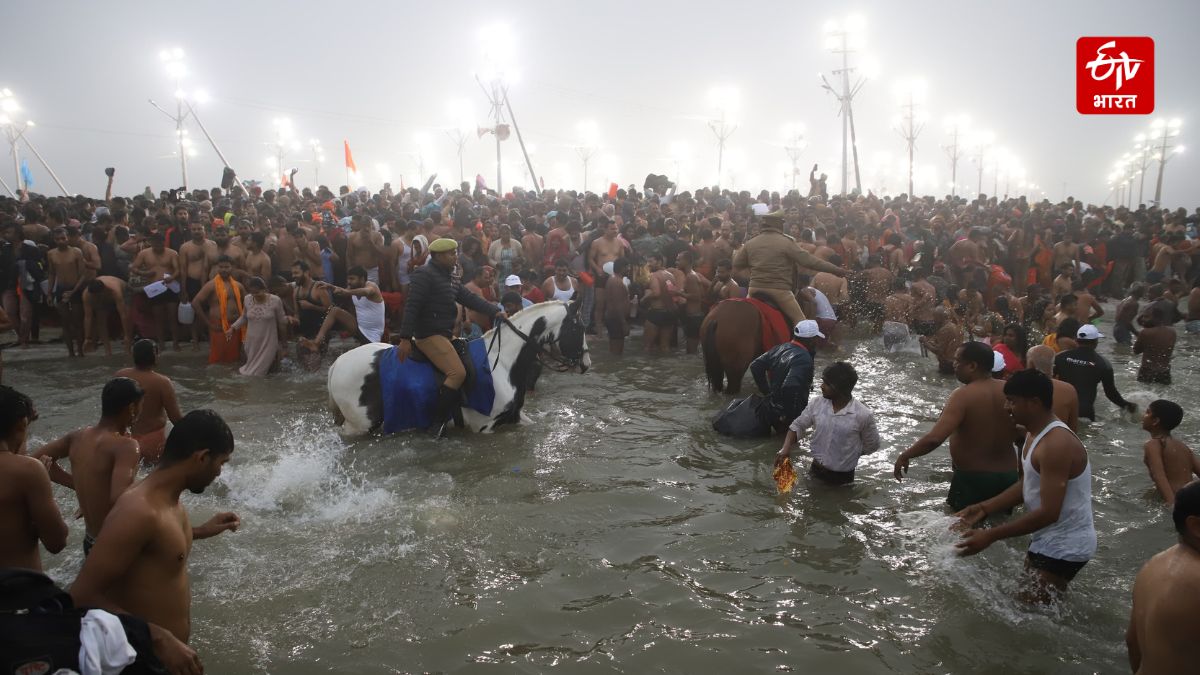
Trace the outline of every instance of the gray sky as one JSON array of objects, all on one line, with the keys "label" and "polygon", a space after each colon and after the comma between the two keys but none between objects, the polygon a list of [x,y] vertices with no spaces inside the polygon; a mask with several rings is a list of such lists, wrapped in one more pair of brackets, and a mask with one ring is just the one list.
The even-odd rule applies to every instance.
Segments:
[{"label": "gray sky", "polygon": [[[451,124],[446,101],[466,97],[479,124],[486,125],[487,103],[471,75],[483,68],[479,29],[503,21],[515,36],[519,76],[509,94],[536,169],[550,188],[582,185],[578,122],[594,119],[602,146],[590,162],[588,188],[601,191],[611,181],[640,184],[648,171],[676,175],[673,147],[688,145],[691,156],[678,167],[684,189],[715,181],[717,146],[702,118],[714,114],[706,93],[715,85],[733,85],[741,92],[740,125],[727,144],[723,185],[745,189],[790,187],[780,128],[791,120],[805,123],[808,146],[799,160],[805,174],[815,161],[830,175],[831,192],[840,188],[840,127],[835,100],[819,87],[818,73],[833,70],[836,57],[823,48],[822,25],[856,11],[866,17],[867,54],[880,68],[854,101],[864,187],[905,192],[904,142],[891,126],[899,110],[893,89],[896,81],[918,75],[928,82],[928,124],[917,142],[918,192],[945,194],[951,177],[943,121],[950,114],[968,114],[975,127],[991,130],[1051,200],[1070,194],[1096,203],[1105,200],[1110,167],[1150,122],[1142,116],[1079,116],[1074,107],[1075,40],[1084,35],[1149,35],[1156,40],[1156,114],[1184,119],[1181,143],[1191,147],[1167,165],[1162,197],[1166,206],[1200,206],[1200,143],[1190,142],[1200,131],[1200,78],[1194,69],[1194,27],[1200,24],[1200,3],[1183,1],[1001,2],[858,2],[838,6],[791,2],[513,2],[501,10],[493,2],[172,2],[4,2],[0,8],[8,58],[0,86],[11,88],[36,126],[29,137],[73,193],[102,194],[105,165],[118,167],[118,193],[180,184],[172,123],[146,102],[172,103],[173,87],[157,55],[166,46],[186,51],[186,89],[204,88],[212,99],[197,109],[203,122],[241,176],[268,180],[272,118],[288,117],[300,142],[317,137],[326,149],[320,182],[343,184],[342,139],[347,139],[367,183],[419,184],[416,134],[428,134],[422,162],[445,185],[459,180],[455,146],[440,127]],[[188,126],[198,154],[188,164],[192,187],[216,185],[222,165],[193,122]],[[466,172],[495,183],[494,141],[471,136],[465,148]],[[531,185],[514,137],[504,143],[504,186]],[[299,185],[313,183],[312,151],[289,152],[285,165],[300,168]],[[36,192],[54,193],[53,182],[31,156]],[[976,164],[963,160],[957,182],[975,193]],[[1152,199],[1155,168],[1147,173],[1145,199]],[[11,159],[0,163],[0,174],[12,184]],[[984,193],[993,192],[991,167],[984,174]]]}]

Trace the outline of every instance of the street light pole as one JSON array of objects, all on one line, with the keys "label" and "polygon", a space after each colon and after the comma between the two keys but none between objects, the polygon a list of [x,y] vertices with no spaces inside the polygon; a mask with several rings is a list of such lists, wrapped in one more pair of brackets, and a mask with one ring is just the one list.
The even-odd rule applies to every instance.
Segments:
[{"label": "street light pole", "polygon": [[839,113],[842,117],[842,194],[847,194],[849,159],[848,155],[852,155],[855,175],[855,189],[861,193],[861,179],[852,106],[853,99],[867,79],[861,78],[851,83],[850,75],[858,69],[850,66],[849,55],[855,51],[849,40],[851,27],[848,20],[842,24],[832,23],[826,29],[827,36],[835,42],[830,45],[830,49],[833,53],[841,55],[842,61],[841,69],[832,71],[834,76],[840,75],[842,80],[840,90],[835,89],[823,75],[820,76],[825,89],[839,101]]},{"label": "street light pole", "polygon": [[1165,165],[1170,156],[1170,151],[1174,149],[1178,152],[1182,149],[1169,144],[1170,139],[1180,135],[1181,120],[1177,118],[1168,122],[1162,119],[1157,120],[1151,127],[1159,137],[1156,146],[1159,162],[1159,167],[1154,200],[1155,206],[1161,207],[1161,198],[1162,184]]},{"label": "street light pole", "polygon": [[791,163],[791,186],[794,191],[797,186],[798,176],[800,172],[799,163],[800,158],[806,146],[803,125],[799,123],[790,123],[784,126],[784,150]]},{"label": "street light pole", "polygon": [[951,197],[956,197],[957,181],[957,166],[962,155],[960,145],[961,137],[965,132],[965,122],[963,117],[959,116],[951,119],[949,124],[950,130],[951,143],[944,148],[951,162],[952,171],[951,186],[952,190]]},{"label": "street light pole", "polygon": [[914,184],[914,166],[915,144],[916,140],[924,128],[924,123],[917,120],[916,109],[918,105],[916,101],[917,90],[921,85],[916,81],[907,83],[904,87],[904,101],[900,106],[904,112],[899,130],[897,130],[906,142],[908,155],[908,195],[911,200],[915,195]]}]

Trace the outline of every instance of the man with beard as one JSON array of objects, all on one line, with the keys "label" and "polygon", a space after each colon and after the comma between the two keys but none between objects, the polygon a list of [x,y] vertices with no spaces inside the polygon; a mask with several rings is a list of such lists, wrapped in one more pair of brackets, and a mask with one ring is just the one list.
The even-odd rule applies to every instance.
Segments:
[{"label": "man with beard", "polygon": [[[131,273],[141,277],[147,284],[145,289],[157,331],[156,339],[161,352],[165,333],[169,329],[176,352],[180,349],[176,316],[179,298],[178,294],[180,270],[179,254],[174,250],[165,247],[164,239],[162,233],[152,233],[149,237],[150,247],[141,250],[131,264],[130,269]],[[149,288],[157,282],[161,282],[168,287],[151,298]]]},{"label": "man with beard", "polygon": [[210,278],[214,276],[218,258],[224,256],[229,258],[233,270],[245,270],[245,252],[231,243],[229,228],[225,224],[214,227],[213,234],[213,239],[216,245],[215,252],[210,252],[209,259]]},{"label": "man with beard", "polygon": [[84,256],[80,250],[69,246],[67,232],[62,228],[56,228],[53,232],[55,247],[46,253],[49,264],[49,284],[53,300],[62,323],[63,339],[67,346],[70,356],[83,356],[83,311],[82,294],[88,278]]},{"label": "man with beard", "polygon": [[359,266],[353,266],[347,272],[348,288],[341,288],[325,282],[318,282],[321,287],[336,297],[349,297],[353,304],[354,312],[352,313],[335,306],[329,310],[317,334],[312,340],[303,337],[299,340],[305,349],[316,350],[323,344],[329,331],[336,326],[352,334],[360,344],[383,342],[384,320],[384,303],[382,295],[377,285],[369,280],[369,271]]},{"label": "man with beard", "polygon": [[[183,287],[180,293],[180,303],[189,303],[196,297],[210,277],[209,270],[210,260],[215,261],[217,257],[217,244],[207,238],[204,225],[198,222],[190,225],[191,238],[182,244],[179,250],[179,263],[182,269],[182,279]],[[201,330],[206,325],[204,316],[195,318],[190,327],[194,349],[199,349]]]},{"label": "man with beard", "polygon": [[201,290],[194,299],[195,306],[208,318],[210,347],[209,364],[236,363],[240,355],[242,331],[229,332],[231,325],[243,314],[243,298],[246,292],[241,284],[232,278],[233,262],[228,256],[221,255],[217,260],[216,275]]},{"label": "man with beard", "polygon": [[123,493],[113,505],[70,591],[76,606],[97,607],[115,614],[132,614],[147,621],[156,652],[170,673],[200,673],[204,671],[197,653],[186,645],[191,633],[190,586],[187,563],[194,539],[209,538],[227,530],[236,531],[242,522],[234,512],[218,513],[202,526],[190,526],[187,511],[178,498],[185,489],[198,495],[219,476],[234,449],[234,437],[223,419],[213,410],[196,410],[183,417],[168,436],[162,459],[146,479]]}]

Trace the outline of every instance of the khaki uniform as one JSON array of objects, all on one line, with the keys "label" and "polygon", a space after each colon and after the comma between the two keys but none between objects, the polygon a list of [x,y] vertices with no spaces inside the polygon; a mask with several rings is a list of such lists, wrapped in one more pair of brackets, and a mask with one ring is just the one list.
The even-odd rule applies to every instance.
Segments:
[{"label": "khaki uniform", "polygon": [[758,235],[749,240],[735,255],[733,265],[736,270],[750,269],[748,296],[759,293],[772,299],[786,315],[792,326],[806,318],[797,301],[793,291],[796,268],[800,267],[837,274],[841,272],[840,268],[806,251],[797,244],[793,238],[770,226],[764,226]]}]

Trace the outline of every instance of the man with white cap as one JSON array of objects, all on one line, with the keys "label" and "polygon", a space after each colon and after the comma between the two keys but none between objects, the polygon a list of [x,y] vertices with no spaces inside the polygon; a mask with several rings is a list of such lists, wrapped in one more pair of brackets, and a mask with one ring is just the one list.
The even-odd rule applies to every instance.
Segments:
[{"label": "man with white cap", "polygon": [[1097,353],[1096,349],[1099,339],[1104,337],[1094,325],[1084,324],[1078,330],[1076,335],[1078,346],[1074,349],[1067,350],[1057,354],[1054,360],[1054,376],[1074,386],[1079,398],[1079,416],[1094,421],[1096,416],[1094,406],[1097,394],[1097,385],[1103,384],[1105,396],[1116,405],[1132,413],[1137,411],[1137,405],[1125,400],[1116,388],[1113,368],[1107,359]]},{"label": "man with white cap", "polygon": [[785,428],[803,412],[809,398],[814,376],[814,357],[817,339],[825,337],[814,320],[802,320],[795,324],[792,340],[774,347],[754,360],[749,367],[758,388],[767,398],[761,409],[764,414],[765,421],[777,430]]},{"label": "man with white cap", "polygon": [[[523,283],[520,277],[515,274],[510,274],[505,278],[504,287],[501,296],[508,292],[514,292],[521,296],[521,309],[528,308],[534,304],[532,301],[522,296]],[[497,303],[497,306],[504,310],[502,303]]]}]

